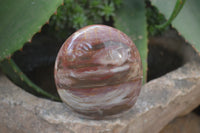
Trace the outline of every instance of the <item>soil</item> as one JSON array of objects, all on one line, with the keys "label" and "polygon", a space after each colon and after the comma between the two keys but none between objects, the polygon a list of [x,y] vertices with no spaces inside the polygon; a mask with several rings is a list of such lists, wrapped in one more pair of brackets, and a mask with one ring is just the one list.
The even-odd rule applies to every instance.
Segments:
[{"label": "soil", "polygon": [[162,47],[163,46],[155,45],[149,45],[148,47],[149,51],[148,56],[148,78],[147,80],[149,81],[153,79],[157,78],[165,74],[178,68],[183,65],[183,58],[181,56],[174,52],[170,51],[169,50]]}]

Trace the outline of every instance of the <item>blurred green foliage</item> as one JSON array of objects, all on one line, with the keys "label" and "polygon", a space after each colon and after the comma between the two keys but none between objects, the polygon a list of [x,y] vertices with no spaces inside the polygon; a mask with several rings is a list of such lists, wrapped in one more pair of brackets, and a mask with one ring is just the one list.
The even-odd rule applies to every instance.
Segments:
[{"label": "blurred green foliage", "polygon": [[49,24],[51,29],[52,30],[56,30],[57,32],[57,36],[62,38],[66,38],[66,36],[68,36],[73,32],[85,26],[93,24],[100,24],[109,23],[111,20],[115,15],[115,10],[120,7],[120,6],[122,2],[121,0],[64,0],[64,4],[58,8],[57,13],[51,17]]},{"label": "blurred green foliage", "polygon": [[[8,0],[0,5],[2,12],[0,12],[2,27],[0,28],[4,36],[0,39],[2,42],[0,46],[0,61],[12,55],[15,51],[20,49],[24,45],[27,40],[31,41],[33,34],[41,28],[44,23],[48,20],[50,15],[59,7],[54,15],[52,15],[49,21],[49,25],[47,24],[42,28],[42,32],[37,34],[38,36],[44,34],[52,39],[60,45],[70,35],[77,30],[85,26],[93,24],[104,24],[118,28],[126,33],[134,41],[140,52],[143,64],[144,74],[144,79],[146,79],[147,61],[147,30],[148,32],[148,36],[154,36],[162,33],[167,29],[171,28],[170,25],[172,21],[177,15],[183,6],[183,1],[187,0],[177,0],[177,3],[182,6],[174,6],[175,1],[171,0],[164,2],[161,0],[128,0],[124,1],[120,0],[64,0],[63,5],[59,6],[63,0],[53,0],[49,3],[45,0],[37,0],[31,1],[21,0],[13,3],[11,0]],[[186,5],[186,7],[183,11],[182,15],[174,23],[175,28],[183,34],[185,38],[189,40],[198,50],[200,50],[199,41],[199,20],[199,14],[195,14],[199,10],[198,6],[199,0],[191,0]],[[5,73],[17,84],[39,93],[45,97],[58,100],[58,99],[47,92],[44,91],[36,85],[24,74],[11,57],[1,62],[0,66]],[[51,44],[45,42],[45,48],[46,53],[42,51],[43,43],[37,47],[39,43],[36,40],[35,47],[33,43],[27,43],[28,46],[34,54],[42,57],[37,59],[38,63],[42,58],[42,63],[48,62],[52,54],[48,54],[52,51],[46,49],[51,48]],[[57,49],[57,44],[53,43],[53,48]],[[32,60],[30,61],[34,64],[37,63]],[[167,21],[166,18],[172,18]],[[18,59],[23,62],[22,58]],[[26,52],[30,55],[30,51]],[[165,17],[160,12],[161,10]],[[187,25],[192,23],[192,26]],[[161,28],[164,23],[164,28]],[[185,19],[185,15],[188,19]],[[10,21],[11,19],[15,21]]]},{"label": "blurred green foliage", "polygon": [[170,26],[165,27],[167,28],[162,29],[158,29],[156,26],[162,24],[166,22],[166,20],[163,14],[160,13],[156,7],[152,6],[150,2],[148,1],[150,0],[146,0],[146,12],[147,24],[148,36],[153,36],[158,35],[162,33],[166,30],[169,29]]},{"label": "blurred green foliage", "polygon": [[[65,38],[70,35],[77,30],[85,26],[93,24],[104,24],[113,26],[113,17],[115,17],[116,10],[120,8],[120,7],[123,3],[122,0],[64,0],[64,1],[63,5],[59,7],[56,13],[50,18],[49,25],[52,33],[56,33],[57,38],[61,39]],[[155,26],[163,23],[167,21],[166,20],[164,16],[160,13],[159,13],[158,9],[151,5],[150,1],[146,0],[146,12],[148,35],[152,36],[160,34],[164,31],[169,28],[169,26],[164,29],[159,29]]]}]

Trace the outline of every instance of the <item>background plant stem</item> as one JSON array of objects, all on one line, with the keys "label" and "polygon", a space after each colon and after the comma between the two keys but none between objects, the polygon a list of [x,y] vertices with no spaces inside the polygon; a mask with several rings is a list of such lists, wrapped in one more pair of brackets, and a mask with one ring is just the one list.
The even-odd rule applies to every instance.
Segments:
[{"label": "background plant stem", "polygon": [[170,17],[167,22],[164,23],[160,25],[157,25],[156,28],[160,29],[164,29],[165,28],[169,25],[170,25],[173,20],[174,20],[181,10],[184,5],[186,0],[177,0],[176,4],[175,5],[174,9]]}]

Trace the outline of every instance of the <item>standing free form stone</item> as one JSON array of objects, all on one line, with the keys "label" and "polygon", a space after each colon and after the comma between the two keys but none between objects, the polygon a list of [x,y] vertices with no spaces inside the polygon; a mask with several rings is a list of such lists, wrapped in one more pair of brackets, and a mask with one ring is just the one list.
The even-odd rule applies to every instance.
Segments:
[{"label": "standing free form stone", "polygon": [[87,118],[94,119],[100,119],[107,118],[115,116],[119,113],[127,110],[132,107],[135,103],[140,91],[142,82],[142,68],[140,56],[138,51],[136,47],[129,37],[120,31],[111,27],[103,25],[93,25],[82,28],[70,36],[64,43],[58,53],[55,65],[55,80],[58,92],[62,100],[72,109],[79,114]]}]

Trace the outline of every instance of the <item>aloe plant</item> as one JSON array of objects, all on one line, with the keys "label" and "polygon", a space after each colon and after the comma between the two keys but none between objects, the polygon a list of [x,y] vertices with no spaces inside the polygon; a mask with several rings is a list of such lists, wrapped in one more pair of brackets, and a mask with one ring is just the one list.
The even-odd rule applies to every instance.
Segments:
[{"label": "aloe plant", "polygon": [[140,53],[141,58],[143,66],[143,79],[144,83],[146,82],[147,64],[147,26],[145,12],[145,2],[141,0],[125,0],[121,8],[117,11],[115,19],[115,26],[119,29],[126,33],[132,39],[136,45]]},{"label": "aloe plant", "polygon": [[199,10],[200,1],[198,0],[186,0],[188,1],[182,0],[177,0],[177,2],[173,1],[175,0],[168,0],[167,2],[163,2],[163,0],[152,0],[152,4],[158,8],[160,12],[164,14],[166,18],[170,18],[170,16],[172,13],[174,7],[176,8],[177,3],[178,1],[181,5],[185,4],[184,5],[182,8],[182,9],[176,18],[172,21],[172,25],[179,33],[179,34],[183,36],[188,43],[192,44],[195,49],[199,54],[200,50],[200,22],[200,13],[199,15],[200,8]]},{"label": "aloe plant", "polygon": [[61,5],[62,1],[63,0],[53,0],[49,1],[45,0],[13,0],[4,0],[6,1],[1,1],[0,6],[0,19],[1,17],[0,26],[0,61],[1,61],[5,58],[10,56],[17,50],[21,49],[26,41],[31,41],[32,36],[41,29],[42,25],[44,25],[48,21],[50,17],[56,10],[59,5]]},{"label": "aloe plant", "polygon": [[[73,28],[76,30],[86,25],[96,23],[103,23],[102,17],[108,22],[112,21],[111,18],[114,18],[114,26],[127,34],[135,43],[140,53],[143,65],[144,83],[146,82],[147,64],[147,55],[148,51],[147,47],[148,37],[148,31],[151,35],[152,31],[160,30],[161,31],[171,24],[188,42],[192,44],[197,51],[200,51],[200,41],[199,37],[200,33],[200,15],[198,15],[200,2],[199,0],[176,0],[178,1],[170,0],[166,1],[158,0],[129,0],[123,1],[119,0],[101,1],[97,0],[91,1],[79,1],[65,0],[65,4],[58,9],[58,14],[51,17],[50,26],[65,32],[69,32],[64,30]],[[15,1],[8,0],[4,1],[1,1],[0,8],[0,19],[1,17],[0,26],[0,66],[3,71],[16,83],[22,86],[26,86],[30,91],[38,93],[54,100],[58,100],[60,99],[44,91],[36,85],[25,75],[24,75],[20,69],[10,57],[16,51],[22,48],[26,41],[31,41],[33,35],[40,30],[43,25],[48,22],[50,17],[63,2],[62,0],[53,0],[49,1],[45,0],[21,0]],[[144,5],[149,2],[154,6],[165,16],[166,20],[164,23],[163,18],[159,13],[155,14]],[[148,20],[152,20],[153,24],[151,25]],[[153,14],[154,18],[150,18]],[[154,21],[160,21],[158,23]],[[67,23],[69,27],[66,27]],[[87,9],[85,8],[89,5]]]},{"label": "aloe plant", "polygon": [[12,59],[5,59],[7,60],[3,60],[0,64],[1,69],[11,78],[11,80],[19,85],[25,87],[23,88],[28,90],[27,91],[34,93],[40,94],[45,97],[48,98],[52,99],[53,100],[60,101],[60,98],[53,95],[43,90],[38,86],[31,81],[20,69],[15,63]]},{"label": "aloe plant", "polygon": [[15,1],[11,0],[7,0],[5,1],[1,1],[0,4],[0,19],[1,17],[0,26],[0,61],[2,61],[0,64],[2,70],[15,82],[22,85],[23,86],[28,86],[32,88],[32,90],[34,90],[42,95],[50,98],[55,100],[59,100],[60,99],[44,91],[29,80],[16,65],[13,60],[9,58],[15,51],[21,49],[26,41],[31,41],[32,36],[41,29],[42,25],[46,23],[49,19],[51,15],[55,12],[58,6],[62,4],[62,0],[53,0],[49,1],[45,0],[19,0]]}]

